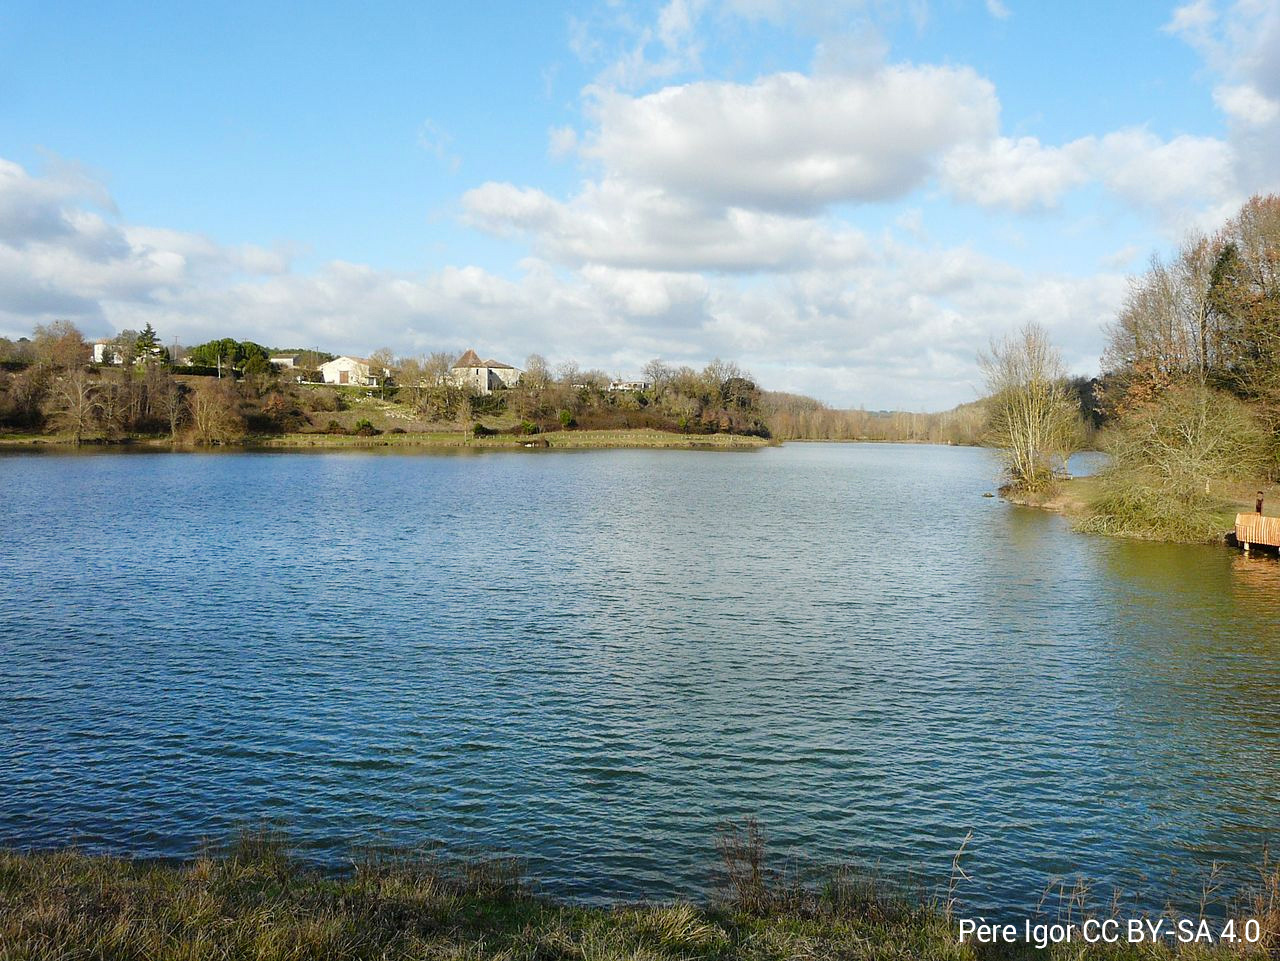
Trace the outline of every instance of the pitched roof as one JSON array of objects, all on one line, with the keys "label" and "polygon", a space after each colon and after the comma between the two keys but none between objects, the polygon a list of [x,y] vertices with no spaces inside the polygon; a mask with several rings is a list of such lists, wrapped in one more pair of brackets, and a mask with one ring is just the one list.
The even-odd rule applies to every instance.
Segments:
[{"label": "pitched roof", "polygon": [[453,369],[482,367],[487,365],[479,357],[474,350],[468,349],[453,365]]},{"label": "pitched roof", "polygon": [[481,366],[496,369],[516,369],[511,365],[499,362],[491,359],[487,359],[478,363],[476,366]]}]

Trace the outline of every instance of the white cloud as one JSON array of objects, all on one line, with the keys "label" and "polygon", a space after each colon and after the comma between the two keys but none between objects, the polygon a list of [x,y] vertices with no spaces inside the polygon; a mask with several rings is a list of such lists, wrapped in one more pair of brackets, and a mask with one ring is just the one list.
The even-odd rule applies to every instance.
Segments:
[{"label": "white cloud", "polygon": [[1280,190],[1280,170],[1274,161],[1280,150],[1280,5],[1271,0],[1237,0],[1220,6],[1208,0],[1197,0],[1176,9],[1165,29],[1187,41],[1202,57],[1208,70],[1217,77],[1213,93],[1215,104],[1225,114],[1229,125],[1228,142],[1233,152],[1233,194],[1240,199],[1252,193]]},{"label": "white cloud", "polygon": [[1193,0],[1176,8],[1164,29],[1168,32],[1182,36],[1190,41],[1201,43],[1207,40],[1209,30],[1219,17],[1213,0]]},{"label": "white cloud", "polygon": [[1000,0],[986,0],[986,7],[989,14],[993,17],[1002,20],[1007,19],[1012,15],[1007,5]]},{"label": "white cloud", "polygon": [[569,203],[557,201],[540,190],[489,182],[464,194],[462,204],[469,224],[496,235],[528,234],[541,256],[568,265],[596,263],[619,267],[666,271],[771,272],[813,265],[853,262],[866,255],[867,242],[854,228],[808,218],[733,207],[726,208],[609,177],[598,183],[588,183]]},{"label": "white cloud", "polygon": [[1220,221],[1241,200],[1234,171],[1235,154],[1229,144],[1216,138],[1182,135],[1165,142],[1147,130],[1134,128],[1107,134],[1098,143],[1093,161],[1099,176],[1107,186],[1136,207],[1147,210],[1183,227]]},{"label": "white cloud", "polygon": [[1087,167],[1089,144],[1082,140],[1059,148],[1046,146],[1034,137],[1011,138],[998,137],[981,144],[964,144],[951,151],[942,161],[942,182],[956,197],[986,206],[1003,206],[1018,211],[1056,206],[1066,191],[1091,179]]},{"label": "white cloud", "polygon": [[957,144],[984,140],[995,134],[999,107],[991,84],[969,68],[898,65],[859,75],[809,76],[796,73],[771,74],[750,84],[703,82],[672,86],[639,98],[596,87],[588,109],[597,126],[584,143],[583,153],[601,164],[612,175],[711,203],[786,212],[811,212],[831,203],[878,201],[901,196],[925,182],[938,158]]},{"label": "white cloud", "polygon": [[1267,126],[1280,118],[1280,103],[1263,95],[1255,88],[1247,83],[1239,85],[1223,85],[1214,89],[1213,94],[1214,100],[1218,107],[1234,121],[1253,127]]}]

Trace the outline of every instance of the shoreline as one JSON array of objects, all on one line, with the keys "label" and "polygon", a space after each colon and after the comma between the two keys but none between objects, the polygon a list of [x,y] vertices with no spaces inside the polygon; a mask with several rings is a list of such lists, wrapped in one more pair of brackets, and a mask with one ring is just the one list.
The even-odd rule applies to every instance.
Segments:
[{"label": "shoreline", "polygon": [[1013,505],[1060,514],[1069,521],[1078,533],[1096,533],[1104,536],[1161,543],[1231,544],[1229,538],[1234,536],[1235,515],[1239,513],[1253,514],[1255,506],[1255,491],[1264,491],[1264,505],[1270,505],[1273,514],[1275,504],[1280,503],[1280,485],[1261,481],[1234,484],[1228,487],[1219,486],[1216,496],[1221,506],[1215,512],[1215,520],[1221,535],[1201,540],[1180,540],[1156,535],[1146,536],[1138,532],[1080,530],[1080,525],[1088,519],[1093,505],[1102,494],[1103,476],[1098,474],[1066,478],[1051,493],[1040,495],[1000,494],[1001,498]]},{"label": "shoreline", "polygon": [[[1280,876],[1266,861],[1259,881],[1201,906],[1198,919],[1222,938],[1189,946],[1155,935],[1141,944],[1085,942],[1083,903],[1059,903],[1056,916],[1040,908],[1020,921],[995,952],[972,934],[975,921],[954,901],[957,879],[933,897],[844,867],[808,885],[772,868],[758,842],[718,844],[722,857],[719,892],[713,899],[594,904],[543,894],[514,858],[452,860],[435,852],[363,850],[339,870],[295,859],[280,834],[246,831],[237,840],[185,859],[161,860],[86,854],[73,848],[33,851],[0,848],[0,954],[17,958],[126,957],[163,961],[201,957],[255,957],[263,960],[446,958],[488,961],[555,958],[567,961],[809,961],[814,958],[875,959],[1089,958],[1272,957],[1280,942],[1276,899]],[[1075,937],[1040,950],[1031,925],[1046,933],[1049,926],[1073,925]],[[1253,945],[1222,935],[1226,922],[1257,939]],[[1113,919],[1119,931],[1127,924],[1116,904],[1093,920]],[[1153,916],[1171,927],[1186,917],[1169,911]]]},{"label": "shoreline", "polygon": [[686,449],[690,450],[751,451],[782,444],[777,440],[744,435],[721,434],[687,434],[645,429],[560,431],[531,435],[504,434],[476,437],[461,431],[386,433],[370,436],[318,433],[303,433],[276,435],[249,435],[238,442],[208,446],[152,436],[128,437],[116,440],[87,439],[78,445],[66,435],[0,435],[0,450],[54,450],[70,452],[143,451],[196,453],[280,450],[338,450],[401,449],[407,451],[468,450]]}]

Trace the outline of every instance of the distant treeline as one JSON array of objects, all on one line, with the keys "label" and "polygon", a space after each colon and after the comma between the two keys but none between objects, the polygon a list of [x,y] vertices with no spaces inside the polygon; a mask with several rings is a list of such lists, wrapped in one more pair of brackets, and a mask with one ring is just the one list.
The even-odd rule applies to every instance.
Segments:
[{"label": "distant treeline", "polygon": [[782,440],[869,441],[919,442],[976,445],[983,442],[986,417],[983,401],[974,401],[940,413],[918,413],[895,411],[874,411],[831,408],[810,397],[785,392],[765,392],[760,405],[775,437]]}]

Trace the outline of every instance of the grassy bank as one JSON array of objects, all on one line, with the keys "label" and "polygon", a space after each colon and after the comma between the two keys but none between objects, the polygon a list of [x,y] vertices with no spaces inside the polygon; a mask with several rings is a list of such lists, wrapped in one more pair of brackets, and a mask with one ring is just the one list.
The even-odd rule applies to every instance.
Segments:
[{"label": "grassy bank", "polygon": [[989,948],[959,943],[956,921],[946,910],[887,896],[874,886],[838,874],[817,890],[767,886],[752,859],[729,858],[724,899],[712,905],[673,904],[587,907],[538,896],[524,884],[510,861],[453,865],[437,860],[370,856],[339,875],[291,861],[278,840],[250,834],[228,849],[183,863],[157,863],[88,856],[74,851],[35,853],[0,852],[0,961],[23,959],[260,959],[451,959],[473,961],[657,961],[802,959],[1157,958],[1280,957],[1277,882],[1253,904],[1266,940],[1254,946],[1194,946],[1178,952],[1165,945],[1093,947],[1073,943],[1041,952],[1023,944]]},{"label": "grassy bank", "polygon": [[1212,483],[1208,493],[1190,509],[1171,501],[1145,502],[1134,497],[1147,492],[1129,489],[1103,474],[1062,480],[1050,493],[1033,496],[1008,496],[1010,502],[1063,513],[1078,530],[1141,539],[1193,543],[1215,541],[1233,529],[1236,514],[1254,512],[1258,490],[1263,492],[1265,513],[1274,514],[1280,511],[1280,486],[1269,482]]},{"label": "grassy bank", "polygon": [[[460,431],[385,433],[372,436],[349,434],[301,433],[247,436],[236,444],[220,445],[220,449],[349,449],[372,448],[429,449],[521,449],[532,448],[577,449],[645,448],[654,449],[752,450],[778,443],[756,437],[726,434],[686,434],[647,429],[623,429],[619,430],[576,430],[551,432],[529,436],[506,434],[479,437]],[[68,448],[75,446],[71,435],[44,434],[0,434],[0,447],[21,449]],[[168,437],[134,436],[110,442],[90,441],[81,446],[86,449],[126,447],[140,449],[180,450],[208,450],[186,444],[175,444]]]},{"label": "grassy bank", "polygon": [[387,434],[368,437],[344,435],[309,434],[291,434],[254,438],[246,441],[246,447],[410,447],[433,448],[538,448],[571,449],[645,448],[749,450],[771,445],[769,441],[754,437],[725,434],[686,434],[647,429],[622,429],[618,430],[577,430],[549,432],[528,436],[509,434],[476,437],[460,431]]}]

